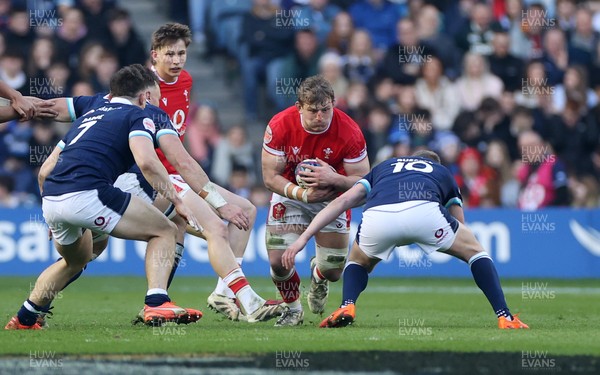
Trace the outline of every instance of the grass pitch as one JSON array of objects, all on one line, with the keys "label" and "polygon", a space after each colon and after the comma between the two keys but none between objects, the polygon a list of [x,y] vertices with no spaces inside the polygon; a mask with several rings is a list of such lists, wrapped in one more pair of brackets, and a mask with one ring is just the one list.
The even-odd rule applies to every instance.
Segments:
[{"label": "grass pitch", "polygon": [[[258,354],[275,355],[279,352],[364,351],[511,352],[551,355],[583,355],[600,356],[600,290],[597,281],[529,280],[504,280],[503,284],[511,312],[520,314],[521,319],[530,325],[531,330],[503,331],[497,329],[495,316],[484,296],[470,279],[407,279],[371,278],[367,289],[358,300],[356,324],[343,329],[317,329],[322,317],[309,313],[305,300],[307,280],[303,280],[303,303],[305,307],[305,324],[299,327],[273,328],[274,321],[252,324],[228,321],[206,308],[206,298],[215,285],[216,278],[177,277],[169,293],[180,306],[200,308],[205,316],[196,324],[152,328],[140,325],[132,326],[130,322],[142,306],[146,280],[135,277],[94,277],[85,275],[61,294],[55,303],[54,316],[49,320],[50,328],[43,331],[0,331],[0,355],[31,356],[32,352],[52,351],[64,355],[88,355],[95,354],[210,355],[243,356]],[[26,297],[35,278],[13,277],[0,277],[3,325],[8,321]],[[265,298],[277,298],[276,290],[269,279],[249,278],[256,290]],[[341,282],[332,285],[326,313],[330,313],[340,304]]]}]

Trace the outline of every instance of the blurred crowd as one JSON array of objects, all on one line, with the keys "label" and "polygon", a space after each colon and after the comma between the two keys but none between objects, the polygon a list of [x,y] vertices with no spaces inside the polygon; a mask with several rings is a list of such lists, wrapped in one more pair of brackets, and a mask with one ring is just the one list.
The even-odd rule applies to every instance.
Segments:
[{"label": "blurred crowd", "polygon": [[[529,210],[550,206],[598,207],[600,192],[600,2],[568,0],[393,0],[226,0],[175,0],[168,3],[174,20],[191,25],[194,43],[206,47],[208,56],[223,55],[237,67],[235,78],[241,88],[246,121],[266,123],[271,115],[295,102],[295,89],[306,76],[322,73],[334,86],[337,107],[348,113],[363,129],[372,166],[391,156],[405,156],[422,147],[436,150],[458,180],[467,207],[517,207]],[[147,62],[148,50],[132,26],[130,15],[113,2],[96,0],[14,1],[0,0],[0,79],[25,94],[44,98],[84,95],[107,91],[109,78],[122,65]],[[220,124],[218,108],[200,102],[190,112],[186,147],[216,182],[262,206],[270,199],[261,182],[259,161],[255,156],[262,145],[251,142],[245,125]],[[0,125],[0,206],[10,207],[26,203],[37,204],[36,170],[66,128],[43,122],[13,122]]]}]

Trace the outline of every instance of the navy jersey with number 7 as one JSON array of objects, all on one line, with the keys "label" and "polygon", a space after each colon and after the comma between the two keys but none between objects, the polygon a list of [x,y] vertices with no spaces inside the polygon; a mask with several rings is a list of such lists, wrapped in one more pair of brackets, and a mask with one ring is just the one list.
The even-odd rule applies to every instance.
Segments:
[{"label": "navy jersey with number 7", "polygon": [[364,209],[365,211],[372,207],[409,201],[423,200],[437,202],[446,207],[455,204],[462,205],[462,197],[455,180],[447,168],[426,158],[416,157],[400,157],[386,160],[375,167],[365,176],[360,181],[369,191]]},{"label": "navy jersey with number 7", "polygon": [[129,146],[130,137],[143,136],[155,143],[156,127],[152,119],[147,116],[143,109],[131,104],[128,100],[121,98],[113,98],[111,102],[89,111],[75,121],[64,139],[64,148],[54,169],[46,179],[43,186],[43,196],[55,196],[78,191],[90,190],[113,184],[119,175],[127,171],[135,162]]}]

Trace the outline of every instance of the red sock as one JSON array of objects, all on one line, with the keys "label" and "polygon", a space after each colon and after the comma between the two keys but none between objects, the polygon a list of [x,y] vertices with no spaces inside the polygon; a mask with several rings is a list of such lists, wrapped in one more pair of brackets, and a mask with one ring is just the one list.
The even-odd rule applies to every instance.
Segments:
[{"label": "red sock", "polygon": [[246,278],[242,272],[240,268],[238,268],[231,272],[223,279],[227,284],[234,294],[237,294],[243,288],[249,284]]},{"label": "red sock", "polygon": [[300,296],[300,278],[295,268],[293,272],[287,279],[282,280],[278,280],[274,277],[273,280],[283,299],[284,303],[290,303],[296,301]]}]

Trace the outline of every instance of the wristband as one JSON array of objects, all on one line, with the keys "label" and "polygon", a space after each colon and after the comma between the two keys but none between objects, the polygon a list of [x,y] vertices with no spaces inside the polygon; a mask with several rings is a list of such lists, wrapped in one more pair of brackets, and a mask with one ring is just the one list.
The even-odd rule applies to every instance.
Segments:
[{"label": "wristband", "polygon": [[308,189],[304,189],[303,193],[302,194],[302,200],[304,203],[308,203]]},{"label": "wristband", "polygon": [[204,198],[206,202],[216,209],[220,208],[227,204],[225,200],[216,189],[215,185],[211,182],[208,182],[202,189],[209,194]]},{"label": "wristband", "polygon": [[299,200],[297,196],[297,193],[300,188],[300,187],[296,185],[292,191],[292,195],[291,193],[293,199],[298,200]]},{"label": "wristband", "polygon": [[284,192],[284,196],[287,198],[289,198],[288,193],[288,187],[293,184],[292,182],[288,182],[284,187],[283,192]]}]

